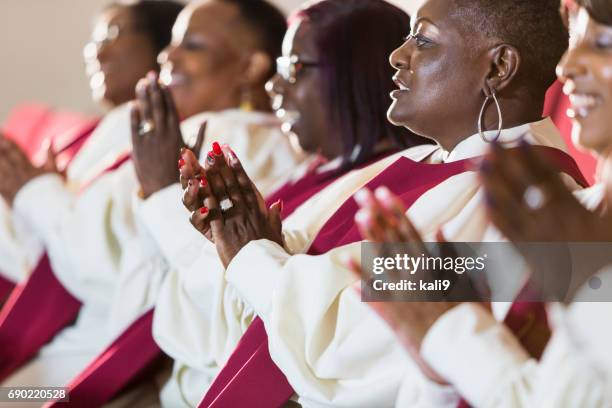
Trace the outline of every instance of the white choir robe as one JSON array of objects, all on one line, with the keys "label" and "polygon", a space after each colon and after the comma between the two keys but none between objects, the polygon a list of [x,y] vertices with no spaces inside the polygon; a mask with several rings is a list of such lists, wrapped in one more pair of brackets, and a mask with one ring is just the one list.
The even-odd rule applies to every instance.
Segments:
[{"label": "white choir robe", "polygon": [[[611,303],[578,303],[571,305],[568,312],[562,313],[563,307],[559,305],[550,306],[554,312],[549,317],[554,333],[540,364],[525,351],[509,328],[497,321],[504,318],[496,314],[497,319],[480,307],[473,304],[463,304],[444,314],[432,327],[423,341],[421,350],[424,358],[438,373],[449,380],[464,397],[475,407],[505,407],[509,408],[530,407],[603,407],[602,399],[607,391],[609,402],[612,370],[609,348],[612,332],[606,323],[612,311]],[[608,356],[594,362],[608,364],[607,382],[601,376],[601,372],[585,366],[579,351],[572,347],[567,330],[571,325],[575,330],[575,334],[600,345],[599,351],[605,351]],[[589,210],[595,210],[603,196],[603,186],[597,185],[587,189],[576,191],[575,195]],[[566,324],[554,323],[564,315],[570,322]],[[397,406],[410,406],[408,401],[401,401]],[[607,335],[599,337],[600,332]],[[608,283],[612,276],[607,276]]]},{"label": "white choir robe", "polygon": [[[130,129],[125,127],[129,122],[129,104],[124,104],[108,112],[73,159],[67,169],[67,178],[72,189],[76,190],[93,175],[98,173],[112,162],[118,153],[127,150],[130,145]],[[33,232],[34,228],[28,225],[28,221],[17,217],[13,217],[13,213],[4,200],[0,198],[0,275],[14,282],[19,282],[27,278],[37,263],[43,251],[43,245]]]},{"label": "white choir robe", "polygon": [[[167,263],[149,232],[134,215],[134,209],[140,205],[138,195],[139,186],[133,165],[128,162],[116,170],[105,174],[80,194],[75,194],[56,175],[44,175],[30,182],[19,192],[15,202],[15,213],[35,224],[37,234],[46,245],[54,271],[64,286],[84,304],[76,323],[59,334],[44,348],[35,359],[6,381],[8,385],[65,385],[137,317],[154,305],[158,290],[167,268]],[[232,111],[200,114],[184,121],[181,125],[186,142],[195,140],[201,123],[204,119],[208,120],[207,134],[216,136],[215,131],[223,132],[223,138],[239,149],[242,140],[256,134],[255,140],[262,141],[265,134],[279,135],[278,127],[268,127],[269,115]],[[245,154],[244,166],[260,174],[273,174],[277,180],[286,172],[285,168],[278,170],[272,166],[262,170],[256,167],[271,164],[256,155],[259,162]],[[181,194],[175,194],[173,201],[176,208],[182,209]],[[273,138],[272,143],[279,146],[285,138]],[[44,207],[40,207],[40,196],[45,198]],[[156,216],[165,217],[169,215],[160,211]],[[123,125],[129,130],[129,121]]]},{"label": "white choir robe", "polygon": [[[299,395],[297,402],[307,407],[376,407],[393,406],[403,379],[408,378],[402,394],[414,405],[428,406],[434,401],[458,400],[453,390],[426,381],[386,325],[363,304],[352,288],[357,280],[342,262],[348,253],[359,260],[360,243],[337,249],[320,256],[304,255],[321,228],[343,202],[396,160],[396,155],[344,176],[303,204],[283,224],[286,248],[266,240],[251,242],[240,251],[225,272],[212,245],[204,245],[198,264],[187,267],[184,272],[171,271],[163,285],[155,315],[154,336],[159,345],[177,361],[172,378],[164,391],[171,406],[196,406],[219,367],[223,365],[256,313],[261,317],[268,333],[271,356]],[[468,172],[453,177],[428,192],[410,208],[409,214],[423,235],[431,238],[442,224],[445,234],[451,240],[499,240],[499,233],[488,224],[481,201],[482,192],[476,172]],[[400,154],[420,162],[432,154],[433,162],[448,162],[484,155],[489,147],[478,135],[473,135],[459,144],[452,152],[445,152],[437,146],[417,146]],[[525,131],[531,131],[526,140],[532,143],[566,149],[561,137],[549,118],[538,122],[503,131],[499,141],[508,147],[516,145]]]}]

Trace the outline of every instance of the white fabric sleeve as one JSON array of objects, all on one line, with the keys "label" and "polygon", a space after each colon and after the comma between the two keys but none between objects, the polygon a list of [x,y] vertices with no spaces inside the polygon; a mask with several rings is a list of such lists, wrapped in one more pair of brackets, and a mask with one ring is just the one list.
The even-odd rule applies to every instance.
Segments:
[{"label": "white fabric sleeve", "polygon": [[[402,385],[400,389],[398,398],[395,407],[398,408],[429,408],[433,407],[440,408],[457,408],[461,398],[457,391],[451,385],[442,385],[434,382],[424,377],[415,379],[414,377],[407,377]],[[414,382],[419,380],[419,385],[416,393]]]},{"label": "white fabric sleeve", "polygon": [[181,201],[183,192],[180,185],[176,183],[161,190],[152,195],[145,200],[138,198],[134,199],[135,205],[134,212],[141,223],[151,236],[166,260],[171,267],[180,268],[189,267],[197,258],[200,250],[206,239],[193,227],[189,221],[190,214]]},{"label": "white fabric sleeve", "polygon": [[464,303],[446,312],[431,328],[424,339],[421,348],[421,352],[425,361],[437,372],[455,386],[459,393],[475,407],[518,407],[525,406],[530,397],[535,379],[536,362],[532,360],[508,328],[499,322],[482,306],[471,303]]},{"label": "white fabric sleeve", "polygon": [[8,206],[4,200],[0,198],[0,276],[10,282],[17,283],[22,281],[28,277],[32,270],[36,265],[42,253],[42,246],[39,239],[29,226],[26,221],[18,217],[14,217],[13,211]]},{"label": "white fabric sleeve", "polygon": [[[591,350],[586,343],[582,343],[563,321],[556,329],[554,334],[549,343],[541,361],[538,373],[538,381],[535,386],[533,398],[529,406],[552,408],[595,407],[612,407],[612,377],[609,368],[604,367],[605,361],[609,359],[609,351],[600,361],[594,362],[589,355]],[[584,337],[596,339],[594,332],[587,332]],[[610,326],[600,323],[606,320],[600,320],[599,326]],[[609,311],[605,318],[609,319]]]},{"label": "white fabric sleeve", "polygon": [[61,176],[54,174],[47,174],[35,178],[20,189],[14,200],[14,211],[16,216],[21,217],[26,220],[41,240],[46,243],[57,233],[58,223],[61,222],[64,212],[70,208],[76,196],[66,186]]},{"label": "white fabric sleeve", "polygon": [[[298,403],[310,407],[395,407],[400,387],[408,400],[417,394],[431,394],[432,390],[419,389],[423,384],[419,379],[422,375],[385,323],[366,305],[362,304],[353,286],[358,281],[341,260],[349,254],[359,260],[361,245],[355,244],[334,250],[322,256],[296,255],[291,256],[278,245],[267,241],[256,241],[246,246],[231,263],[227,270],[227,280],[264,321],[268,335],[270,352],[273,359],[286,376],[298,395]],[[427,395],[434,400],[444,397]]]}]

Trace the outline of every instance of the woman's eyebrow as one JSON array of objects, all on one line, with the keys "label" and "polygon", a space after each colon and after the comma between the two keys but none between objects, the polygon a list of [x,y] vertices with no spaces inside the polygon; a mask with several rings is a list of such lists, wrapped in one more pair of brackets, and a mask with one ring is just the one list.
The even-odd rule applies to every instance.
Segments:
[{"label": "woman's eyebrow", "polygon": [[426,17],[420,17],[416,19],[414,23],[414,26],[418,26],[418,24],[426,22],[436,27],[437,27],[435,23],[433,21]]}]

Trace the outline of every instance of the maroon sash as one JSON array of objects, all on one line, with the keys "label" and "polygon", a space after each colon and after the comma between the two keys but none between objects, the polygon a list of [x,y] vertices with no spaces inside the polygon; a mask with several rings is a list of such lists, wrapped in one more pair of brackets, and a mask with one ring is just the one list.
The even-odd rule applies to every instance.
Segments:
[{"label": "maroon sash", "polygon": [[[9,297],[0,314],[0,382],[5,379],[23,364],[37,353],[39,349],[49,341],[62,329],[72,322],[77,316],[80,309],[81,303],[69,293],[57,279],[53,272],[48,258],[45,253],[38,265],[27,280],[18,286]],[[115,170],[129,159],[129,155],[124,155],[97,177],[94,180],[107,173]]]},{"label": "maroon sash", "polygon": [[48,258],[45,253],[28,280],[20,284],[13,290],[0,314],[0,383],[30,358],[60,330],[74,320],[80,307],[80,302],[70,295],[57,280],[54,275]]},{"label": "maroon sash", "polygon": [[[275,408],[284,405],[295,392],[283,374],[270,357],[267,345],[267,337],[263,323],[260,319],[256,318],[239,343],[236,349],[207,392],[198,408],[228,408],[240,406]],[[424,193],[453,176],[475,169],[474,158],[443,164],[429,164],[417,162],[401,157],[365,186],[372,190],[384,185],[401,198],[407,208],[411,207]],[[357,203],[351,198],[344,202],[337,212],[329,219],[315,239],[308,253],[312,255],[323,254],[337,247],[360,241],[361,237],[357,227],[354,222],[354,216],[358,208]],[[536,147],[552,162],[582,185],[588,185],[572,158],[560,150],[546,147]],[[255,347],[259,340],[260,347]]]},{"label": "maroon sash", "polygon": [[[115,396],[136,376],[146,370],[162,352],[152,338],[152,318],[154,311],[152,310],[133,323],[127,330],[120,334],[112,345],[94,359],[90,365],[69,384],[69,393],[73,404],[75,394],[83,403],[96,404],[102,404],[109,401]],[[300,200],[305,200],[320,191],[342,173],[335,174],[329,173],[318,173],[311,171],[295,183],[288,183],[266,200],[269,205],[280,199],[284,199],[283,216],[287,216],[300,205]],[[263,347],[258,337],[254,343],[259,348]],[[263,340],[267,341],[262,325]],[[252,325],[254,331],[258,325]]]},{"label": "maroon sash", "polygon": [[[102,406],[109,401],[128,385],[130,381],[142,374],[155,360],[160,355],[161,351],[154,341],[152,335],[153,310],[149,310],[137,320],[97,357],[68,385],[69,405],[73,407],[82,407],[86,408]],[[55,402],[45,405],[45,408],[55,408],[66,403]]]},{"label": "maroon sash", "polygon": [[15,284],[9,280],[1,276],[0,277],[0,310],[4,302],[14,288]]}]

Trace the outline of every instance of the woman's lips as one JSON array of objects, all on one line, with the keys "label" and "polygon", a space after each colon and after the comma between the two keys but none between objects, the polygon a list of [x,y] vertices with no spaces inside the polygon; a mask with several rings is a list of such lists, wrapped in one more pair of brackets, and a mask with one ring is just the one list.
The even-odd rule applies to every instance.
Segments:
[{"label": "woman's lips", "polygon": [[602,98],[597,95],[585,93],[574,92],[569,94],[569,98],[571,107],[567,110],[567,115],[569,118],[576,119],[585,118],[602,104]]},{"label": "woman's lips", "polygon": [[398,71],[398,73],[393,77],[394,84],[395,83],[399,89],[392,91],[390,95],[393,99],[397,99],[402,93],[409,92],[410,90],[409,86],[406,83],[400,76]]},{"label": "woman's lips", "polygon": [[164,70],[160,74],[160,79],[163,84],[169,87],[177,87],[186,85],[188,82],[188,78],[186,75],[176,72]]}]

